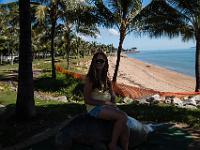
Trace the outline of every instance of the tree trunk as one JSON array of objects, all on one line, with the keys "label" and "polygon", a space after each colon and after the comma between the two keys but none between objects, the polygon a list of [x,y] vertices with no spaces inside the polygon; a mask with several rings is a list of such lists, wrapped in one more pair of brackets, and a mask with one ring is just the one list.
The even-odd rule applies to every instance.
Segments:
[{"label": "tree trunk", "polygon": [[11,60],[10,64],[13,65],[14,58],[13,55],[13,51],[11,49]]},{"label": "tree trunk", "polygon": [[81,65],[80,64],[80,60],[79,51],[79,46],[77,46],[77,66]]},{"label": "tree trunk", "polygon": [[113,77],[113,80],[112,80],[115,84],[117,81],[117,77],[119,66],[120,60],[120,56],[122,48],[123,42],[125,38],[126,29],[122,27],[121,26],[120,33],[120,37],[119,44],[117,52],[117,57],[115,69]]},{"label": "tree trunk", "polygon": [[67,32],[65,32],[66,45],[65,50],[66,48],[66,52],[67,64],[67,69],[69,69],[69,61],[70,47],[71,41],[70,36],[71,32],[69,27],[67,24],[67,28],[68,28]]},{"label": "tree trunk", "polygon": [[20,25],[20,37],[19,54],[19,58],[18,79],[18,89],[17,94],[16,109],[16,113],[17,117],[24,119],[28,119],[34,116],[35,116],[35,108],[34,97],[33,82],[32,61],[31,37],[31,23],[30,0],[19,0],[19,5]]},{"label": "tree trunk", "polygon": [[195,69],[196,83],[195,91],[198,92],[200,91],[200,31],[199,29],[196,35],[196,52],[195,57],[196,55],[195,64]]},{"label": "tree trunk", "polygon": [[67,34],[66,37],[67,42],[66,47],[67,61],[67,69],[69,69],[69,60],[70,46],[70,41],[69,34]]},{"label": "tree trunk", "polygon": [[46,58],[46,54],[45,51],[42,51],[42,56],[44,60]]},{"label": "tree trunk", "polygon": [[55,63],[55,53],[54,44],[55,32],[57,17],[57,9],[59,0],[58,0],[54,2],[52,2],[52,3],[50,15],[51,21],[51,51],[52,67],[52,79],[56,79]]},{"label": "tree trunk", "polygon": [[2,66],[3,62],[3,56],[1,51],[0,53],[0,63]]},{"label": "tree trunk", "polygon": [[76,46],[77,60],[77,66],[79,66],[80,62],[79,50],[80,44],[79,39],[76,39]]},{"label": "tree trunk", "polygon": [[56,79],[55,63],[55,52],[54,47],[54,43],[55,29],[56,23],[55,19],[52,23],[51,32],[51,52],[52,66],[52,78],[55,79]]}]

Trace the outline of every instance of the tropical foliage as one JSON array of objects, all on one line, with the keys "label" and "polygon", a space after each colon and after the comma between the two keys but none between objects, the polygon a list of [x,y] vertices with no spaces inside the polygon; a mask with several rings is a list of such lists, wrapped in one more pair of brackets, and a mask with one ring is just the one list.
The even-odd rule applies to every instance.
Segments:
[{"label": "tropical foliage", "polygon": [[[2,54],[6,54],[11,56],[12,57],[17,53],[18,53],[19,40],[18,39],[19,33],[18,35],[19,29],[19,18],[18,7],[17,3],[11,3],[7,4],[4,4],[0,5],[0,39],[1,43],[0,52]],[[13,64],[13,59],[11,59],[11,64]],[[2,62],[2,56],[1,58],[1,64]],[[11,36],[8,36],[9,35]]]}]

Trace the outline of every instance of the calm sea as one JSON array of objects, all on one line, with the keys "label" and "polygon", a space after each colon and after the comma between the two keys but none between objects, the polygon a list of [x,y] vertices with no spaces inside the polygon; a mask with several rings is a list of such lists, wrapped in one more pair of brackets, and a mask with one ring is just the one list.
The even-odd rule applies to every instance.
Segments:
[{"label": "calm sea", "polygon": [[157,65],[174,71],[188,75],[195,77],[195,71],[194,67],[195,63],[195,49],[193,48],[190,49],[166,50],[157,50],[141,51],[138,53],[132,54],[128,54],[128,57],[137,59],[142,61],[145,62]]}]

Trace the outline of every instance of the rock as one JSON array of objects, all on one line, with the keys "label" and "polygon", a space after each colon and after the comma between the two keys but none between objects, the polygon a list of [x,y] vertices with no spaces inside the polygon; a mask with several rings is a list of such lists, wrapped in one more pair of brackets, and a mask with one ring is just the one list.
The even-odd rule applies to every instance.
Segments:
[{"label": "rock", "polygon": [[123,98],[122,102],[126,103],[124,104],[129,104],[133,102],[133,99],[129,98],[130,97],[127,97]]},{"label": "rock", "polygon": [[54,100],[64,102],[68,102],[67,97],[65,96],[60,96],[58,97],[50,97],[52,98],[49,100]]},{"label": "rock", "polygon": [[156,94],[146,99],[146,101],[152,103],[150,104],[155,104],[160,103],[162,99],[161,99],[160,95]]},{"label": "rock", "polygon": [[197,109],[197,107],[193,105],[185,105],[184,108],[191,109]]},{"label": "rock", "polygon": [[0,104],[0,115],[3,114],[6,109],[6,107],[5,106]]},{"label": "rock", "polygon": [[196,96],[191,97],[196,101],[200,101],[200,95],[196,95]]},{"label": "rock", "polygon": [[3,91],[4,89],[4,87],[0,86],[0,91]]},{"label": "rock", "polygon": [[190,105],[197,106],[196,102],[194,98],[189,99],[184,101],[183,102],[184,107],[186,105]]},{"label": "rock", "polygon": [[17,87],[13,87],[13,85],[10,89],[13,91],[17,92]]},{"label": "rock", "polygon": [[[111,121],[104,120],[100,119],[97,119],[86,114],[81,114],[71,119],[67,124],[60,128],[56,135],[55,140],[56,149],[61,150],[67,149],[71,149],[73,146],[73,144],[83,144],[92,146],[94,150],[96,148],[95,145],[101,145],[102,149],[103,150],[107,147],[107,145],[110,141],[111,139],[113,126],[113,122]],[[147,140],[147,132],[146,132],[144,127],[141,126],[140,128],[130,129],[129,146],[131,148],[135,147],[144,142]]]},{"label": "rock", "polygon": [[183,100],[188,100],[189,98],[190,97],[187,96],[183,97]]},{"label": "rock", "polygon": [[176,106],[182,107],[183,105],[183,103],[179,98],[175,97],[173,98],[172,99],[172,104]]},{"label": "rock", "polygon": [[54,97],[50,95],[42,94],[39,92],[35,91],[34,94],[36,98],[43,100],[52,100],[64,102],[68,102],[67,97],[66,96],[62,96]]},{"label": "rock", "polygon": [[168,104],[172,104],[173,102],[173,97],[168,96],[166,97],[165,98],[164,103]]},{"label": "rock", "polygon": [[150,105],[150,103],[145,100],[147,99],[141,99],[137,102],[139,102],[139,104]]},{"label": "rock", "polygon": [[197,95],[191,98],[191,99],[195,100],[197,106],[200,106],[200,95]]}]

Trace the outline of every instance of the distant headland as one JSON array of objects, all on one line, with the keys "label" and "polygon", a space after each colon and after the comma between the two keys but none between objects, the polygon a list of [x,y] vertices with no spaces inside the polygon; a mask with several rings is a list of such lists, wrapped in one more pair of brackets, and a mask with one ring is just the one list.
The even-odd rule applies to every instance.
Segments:
[{"label": "distant headland", "polygon": [[134,48],[126,49],[121,50],[125,53],[139,53],[140,51],[136,48],[138,47],[132,47]]}]

